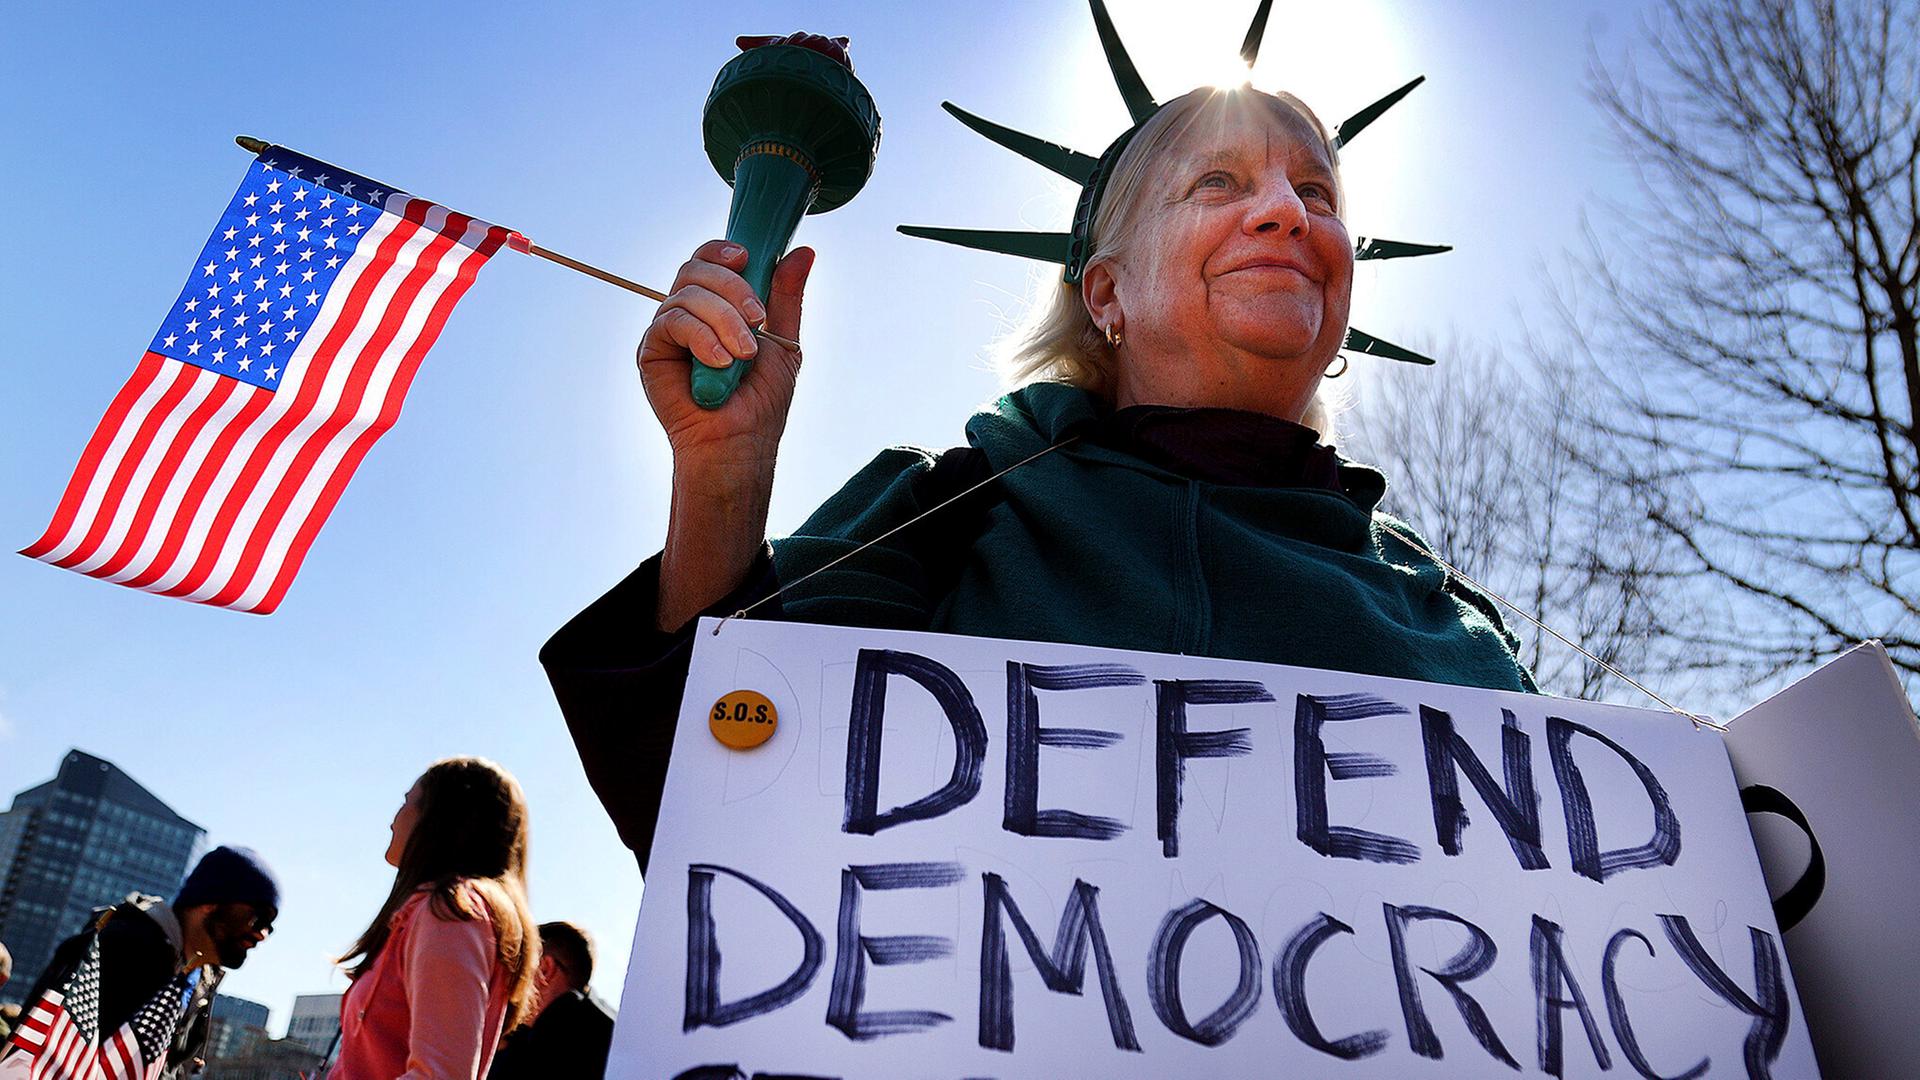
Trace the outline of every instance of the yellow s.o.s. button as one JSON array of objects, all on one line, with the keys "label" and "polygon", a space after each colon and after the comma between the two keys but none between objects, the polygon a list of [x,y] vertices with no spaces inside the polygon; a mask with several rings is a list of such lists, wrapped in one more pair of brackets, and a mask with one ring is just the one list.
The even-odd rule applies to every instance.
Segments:
[{"label": "yellow s.o.s. button", "polygon": [[730,692],[716,701],[709,714],[709,726],[714,737],[723,744],[733,749],[748,749],[765,743],[775,732],[777,725],[777,710],[767,697],[755,691],[742,689]]}]

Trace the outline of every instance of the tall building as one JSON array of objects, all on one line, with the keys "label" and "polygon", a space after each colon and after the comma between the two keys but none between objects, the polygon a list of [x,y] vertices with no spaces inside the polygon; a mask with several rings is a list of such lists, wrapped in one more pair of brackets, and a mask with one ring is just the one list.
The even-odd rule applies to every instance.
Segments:
[{"label": "tall building", "polygon": [[0,938],[15,958],[13,977],[0,991],[0,1002],[21,1002],[46,967],[58,943],[81,929],[91,909],[120,901],[133,891],[171,897],[200,848],[205,831],[183,818],[112,763],[77,750],[68,751],[54,779],[17,793],[10,808],[0,816]]},{"label": "tall building", "polygon": [[267,1029],[270,1018],[269,1008],[264,1004],[221,993],[214,999],[211,1011],[209,1035],[205,1056],[208,1061],[223,1061],[252,1055],[257,1048],[269,1041]]},{"label": "tall building", "polygon": [[326,1055],[334,1049],[335,1041],[341,1029],[340,1014],[343,995],[339,993],[298,995],[295,999],[286,1035],[287,1039],[300,1042],[317,1054]]}]

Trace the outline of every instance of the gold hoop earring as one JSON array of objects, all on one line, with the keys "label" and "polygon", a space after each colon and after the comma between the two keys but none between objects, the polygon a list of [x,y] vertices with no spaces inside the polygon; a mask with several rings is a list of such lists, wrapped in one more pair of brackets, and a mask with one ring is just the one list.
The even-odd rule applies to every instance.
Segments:
[{"label": "gold hoop earring", "polygon": [[1104,336],[1109,345],[1116,350],[1121,347],[1123,339],[1117,323],[1108,325],[1104,330]]},{"label": "gold hoop earring", "polygon": [[[1337,359],[1339,363],[1339,371],[1334,371],[1328,370],[1323,376],[1328,379],[1336,379],[1342,376],[1347,372],[1349,365],[1348,357],[1343,353],[1337,355]],[[1329,370],[1333,366],[1329,365]]]}]

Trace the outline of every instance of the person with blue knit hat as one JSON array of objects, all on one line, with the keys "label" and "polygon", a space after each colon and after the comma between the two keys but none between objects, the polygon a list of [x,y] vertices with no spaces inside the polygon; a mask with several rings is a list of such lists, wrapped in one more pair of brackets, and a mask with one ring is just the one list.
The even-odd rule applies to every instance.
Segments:
[{"label": "person with blue knit hat", "polygon": [[170,1039],[162,1079],[185,1077],[196,1071],[209,1034],[211,1006],[224,972],[243,965],[250,951],[270,934],[280,906],[280,886],[264,860],[250,848],[221,846],[203,856],[181,884],[172,901],[135,893],[111,908],[96,910],[84,930],[59,945],[49,966],[25,1001],[30,1005],[51,989],[63,988],[84,959],[97,932],[100,953],[99,1022],[103,1035],[115,1031],[158,994],[178,991],[185,1006]]}]

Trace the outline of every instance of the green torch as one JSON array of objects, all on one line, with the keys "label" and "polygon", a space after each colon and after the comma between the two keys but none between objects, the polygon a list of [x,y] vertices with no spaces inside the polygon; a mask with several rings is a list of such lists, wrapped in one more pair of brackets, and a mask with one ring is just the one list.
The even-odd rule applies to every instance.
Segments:
[{"label": "green torch", "polygon": [[[724,237],[749,251],[745,278],[762,301],[767,301],[774,265],[785,252],[802,215],[833,210],[856,195],[871,174],[880,136],[880,119],[870,94],[854,75],[846,51],[847,39],[797,33],[786,37],[742,37],[737,42],[744,51],[721,68],[703,111],[704,144],[710,161],[734,190]],[[730,398],[750,364],[743,359],[721,370],[696,362],[692,366],[691,396],[701,408],[718,408]]]}]

